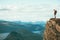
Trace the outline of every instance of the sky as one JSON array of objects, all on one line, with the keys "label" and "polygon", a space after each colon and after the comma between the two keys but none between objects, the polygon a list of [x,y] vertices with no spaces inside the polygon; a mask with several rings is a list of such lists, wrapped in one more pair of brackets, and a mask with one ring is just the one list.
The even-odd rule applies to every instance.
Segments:
[{"label": "sky", "polygon": [[56,9],[58,11],[57,14],[58,19],[60,16],[59,12],[60,14],[60,0],[0,0],[0,20],[4,20],[13,21],[19,20],[20,21],[33,21],[31,22],[38,21],[43,21],[41,20],[46,21],[49,19],[54,17],[53,13],[53,9]]}]

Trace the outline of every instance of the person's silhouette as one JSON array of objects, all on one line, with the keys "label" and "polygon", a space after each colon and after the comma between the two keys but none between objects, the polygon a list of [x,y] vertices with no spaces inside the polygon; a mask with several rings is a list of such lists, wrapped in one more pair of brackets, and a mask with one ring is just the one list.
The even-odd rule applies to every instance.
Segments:
[{"label": "person's silhouette", "polygon": [[54,18],[56,19],[57,10],[54,9]]}]

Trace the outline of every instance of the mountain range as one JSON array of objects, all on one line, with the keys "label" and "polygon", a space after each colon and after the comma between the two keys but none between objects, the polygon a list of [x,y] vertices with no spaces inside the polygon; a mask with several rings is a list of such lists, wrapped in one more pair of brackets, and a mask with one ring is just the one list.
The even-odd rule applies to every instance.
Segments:
[{"label": "mountain range", "polygon": [[[38,22],[4,21],[4,20],[0,20],[0,33],[10,33],[8,37],[11,38],[9,37],[11,35],[11,33],[17,35],[19,34],[19,35],[22,35],[22,34],[20,34],[21,32],[23,32],[23,30],[26,30],[27,32],[26,33],[30,35],[31,32],[31,35],[34,35],[35,36],[36,35],[37,38],[39,39],[39,37],[42,39],[43,38],[43,33],[44,33],[45,25],[47,23],[43,21],[38,21]],[[15,31],[20,30],[18,32]],[[23,36],[26,35],[25,33]],[[37,34],[39,37],[37,37]],[[17,34],[14,33],[17,33]],[[22,30],[21,29],[22,29]],[[20,31],[21,31],[21,32]],[[28,31],[29,31],[29,32]],[[20,33],[19,32],[20,32]]]}]

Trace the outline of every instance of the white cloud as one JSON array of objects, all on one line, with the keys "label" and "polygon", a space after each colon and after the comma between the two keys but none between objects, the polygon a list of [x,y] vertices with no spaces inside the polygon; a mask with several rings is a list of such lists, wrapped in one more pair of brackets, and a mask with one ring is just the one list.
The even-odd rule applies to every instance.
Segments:
[{"label": "white cloud", "polygon": [[58,10],[59,8],[59,10],[58,14],[60,12],[60,8],[59,5],[51,4],[44,4],[36,5],[38,4],[34,5],[35,4],[31,5],[33,4],[29,5],[23,4],[25,5],[2,5],[1,4],[0,9],[11,9],[8,11],[0,11],[0,19],[11,20],[15,20],[28,21],[34,21],[47,20],[51,17],[53,17],[53,10],[54,8]]}]

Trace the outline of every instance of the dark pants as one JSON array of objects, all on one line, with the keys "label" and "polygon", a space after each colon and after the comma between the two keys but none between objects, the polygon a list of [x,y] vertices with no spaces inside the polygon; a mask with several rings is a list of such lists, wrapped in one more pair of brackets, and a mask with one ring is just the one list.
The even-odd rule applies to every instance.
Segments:
[{"label": "dark pants", "polygon": [[56,18],[56,15],[54,15],[54,18]]}]

